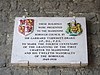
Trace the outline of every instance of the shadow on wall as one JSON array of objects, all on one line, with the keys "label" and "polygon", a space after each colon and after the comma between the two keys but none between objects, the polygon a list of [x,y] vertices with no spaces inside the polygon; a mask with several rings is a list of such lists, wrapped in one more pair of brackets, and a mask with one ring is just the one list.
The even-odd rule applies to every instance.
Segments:
[{"label": "shadow on wall", "polygon": [[92,43],[91,32],[91,27],[92,23],[90,21],[86,21],[87,29],[87,39],[88,51],[88,66],[90,67],[91,65],[91,68],[94,64],[93,53]]}]

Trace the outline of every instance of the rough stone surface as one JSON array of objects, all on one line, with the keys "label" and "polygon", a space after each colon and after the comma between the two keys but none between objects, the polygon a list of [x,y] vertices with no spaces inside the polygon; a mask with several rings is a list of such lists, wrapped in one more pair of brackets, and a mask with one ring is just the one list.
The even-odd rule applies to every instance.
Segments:
[{"label": "rough stone surface", "polygon": [[6,66],[5,62],[6,63],[5,59],[6,61],[5,56],[0,55],[0,68],[5,67]]},{"label": "rough stone surface", "polygon": [[[0,0],[0,75],[100,75],[100,0]],[[67,17],[71,16],[70,17],[74,16],[79,17],[86,17],[87,21],[87,25],[88,43],[88,48],[89,60],[89,64],[87,67],[79,68],[60,68],[55,67],[49,68],[42,68],[34,67],[36,68],[30,67],[15,67],[10,64],[11,54],[12,45],[13,37],[13,33],[14,21],[15,17],[21,17],[24,15],[32,17]]]},{"label": "rough stone surface", "polygon": [[11,69],[6,67],[2,67],[4,68],[0,68],[0,75],[13,75],[11,73]]},{"label": "rough stone surface", "polygon": [[71,68],[65,68],[67,69],[62,69],[61,72],[62,75],[76,75],[76,73],[75,69]]},{"label": "rough stone surface", "polygon": [[60,69],[55,69],[57,68],[53,69],[49,69],[49,71],[48,69],[49,75],[61,75]]},{"label": "rough stone surface", "polygon": [[48,75],[47,69],[39,68],[29,68],[29,75]]},{"label": "rough stone surface", "polygon": [[28,68],[24,67],[19,67],[12,69],[12,75],[28,75]]}]

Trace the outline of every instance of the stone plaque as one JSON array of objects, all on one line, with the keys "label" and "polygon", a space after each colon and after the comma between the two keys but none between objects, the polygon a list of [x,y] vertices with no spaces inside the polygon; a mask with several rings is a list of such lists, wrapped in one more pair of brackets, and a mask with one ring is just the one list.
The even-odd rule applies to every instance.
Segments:
[{"label": "stone plaque", "polygon": [[74,18],[72,17],[28,17],[24,18],[20,17],[16,17],[15,22],[14,28],[13,43],[12,50],[11,63],[15,65],[30,66],[86,66],[88,63],[87,43],[86,23],[86,21],[85,17],[78,17]]}]

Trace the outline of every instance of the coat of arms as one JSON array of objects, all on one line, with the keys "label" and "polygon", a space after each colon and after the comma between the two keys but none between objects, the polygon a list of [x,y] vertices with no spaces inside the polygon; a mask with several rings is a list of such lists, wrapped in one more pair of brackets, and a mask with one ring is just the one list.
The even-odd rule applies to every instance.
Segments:
[{"label": "coat of arms", "polygon": [[20,20],[20,25],[18,27],[18,31],[22,34],[26,36],[27,35],[31,34],[33,32],[34,26],[34,19],[23,19],[25,20]]},{"label": "coat of arms", "polygon": [[68,28],[66,29],[66,33],[67,33],[71,36],[76,36],[80,35],[83,31],[81,27],[81,24],[76,22],[76,20],[72,20],[72,22],[68,23]]}]

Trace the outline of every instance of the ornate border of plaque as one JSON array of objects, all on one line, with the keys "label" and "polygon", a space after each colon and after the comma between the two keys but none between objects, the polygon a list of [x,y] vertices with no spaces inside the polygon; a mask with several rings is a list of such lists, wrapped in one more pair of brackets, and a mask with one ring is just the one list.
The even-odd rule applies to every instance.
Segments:
[{"label": "ornate border of plaque", "polygon": [[87,40],[86,25],[86,21],[85,17],[75,17],[77,18],[69,17],[25,17],[27,18],[20,17],[16,17],[15,20],[14,30],[13,41],[12,50],[11,63],[14,65],[31,66],[86,66],[88,63],[88,59],[87,44]]}]

